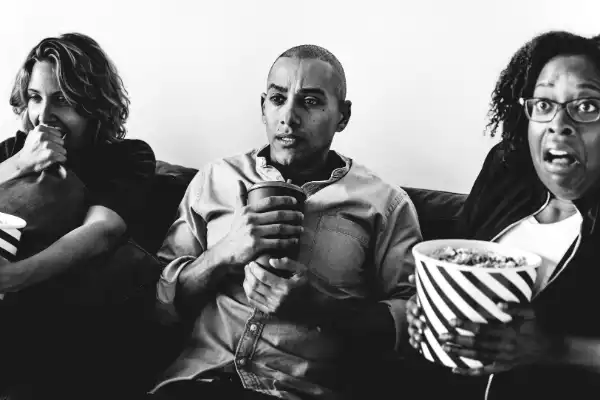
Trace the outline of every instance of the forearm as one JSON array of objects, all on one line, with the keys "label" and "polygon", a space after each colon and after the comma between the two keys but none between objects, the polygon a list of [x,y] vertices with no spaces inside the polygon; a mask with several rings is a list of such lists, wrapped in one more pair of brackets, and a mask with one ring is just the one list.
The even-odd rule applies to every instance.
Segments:
[{"label": "forearm", "polygon": [[18,162],[17,155],[15,155],[5,160],[4,162],[0,163],[0,184],[1,184],[10,180],[18,177],[24,174],[24,171],[20,167]]},{"label": "forearm", "polygon": [[15,292],[46,280],[104,253],[113,247],[121,237],[122,233],[106,227],[100,222],[91,222],[75,229],[64,236],[47,248],[31,257],[11,264],[0,269],[0,292]]},{"label": "forearm", "polygon": [[195,260],[188,263],[181,271],[177,279],[175,304],[178,309],[189,310],[192,308],[197,308],[198,304],[202,304],[207,294],[212,293],[218,284],[230,270],[230,266],[224,258],[214,249],[207,249]]}]

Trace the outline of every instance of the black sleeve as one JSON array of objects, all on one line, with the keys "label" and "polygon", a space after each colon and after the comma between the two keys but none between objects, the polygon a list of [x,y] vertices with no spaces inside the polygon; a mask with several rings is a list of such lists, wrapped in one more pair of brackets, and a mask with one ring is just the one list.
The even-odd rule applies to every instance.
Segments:
[{"label": "black sleeve", "polygon": [[129,226],[135,217],[136,210],[139,210],[146,200],[152,180],[155,174],[156,162],[154,152],[148,144],[140,140],[124,140],[118,143],[107,145],[108,151],[104,152],[102,163],[105,167],[97,166],[100,170],[97,175],[97,181],[92,190],[92,204],[106,207],[116,212]]},{"label": "black sleeve", "polygon": [[499,168],[501,168],[503,151],[502,144],[498,143],[489,151],[484,161],[483,165],[463,206],[459,215],[458,222],[458,230],[460,237],[471,238],[475,228],[475,221],[482,203],[482,196],[485,196],[488,185],[493,185],[496,180],[496,176]]},{"label": "black sleeve", "polygon": [[0,163],[5,161],[21,150],[25,141],[26,135],[25,133],[19,131],[16,135],[5,140],[0,143]]}]

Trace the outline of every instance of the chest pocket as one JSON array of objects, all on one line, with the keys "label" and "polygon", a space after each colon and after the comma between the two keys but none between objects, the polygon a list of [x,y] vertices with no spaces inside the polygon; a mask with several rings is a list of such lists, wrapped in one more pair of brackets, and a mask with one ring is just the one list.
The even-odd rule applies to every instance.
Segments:
[{"label": "chest pocket", "polygon": [[368,253],[369,236],[363,227],[353,221],[337,216],[325,215],[320,218],[315,234],[314,245],[311,260],[308,266],[310,272],[328,284],[335,286],[347,287],[358,286],[363,283],[364,275],[363,266]]}]

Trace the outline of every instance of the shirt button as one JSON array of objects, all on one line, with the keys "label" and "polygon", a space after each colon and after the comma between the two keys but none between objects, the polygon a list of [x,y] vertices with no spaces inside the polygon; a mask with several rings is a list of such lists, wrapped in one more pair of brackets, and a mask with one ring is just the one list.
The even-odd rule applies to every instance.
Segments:
[{"label": "shirt button", "polygon": [[250,326],[250,330],[251,332],[255,332],[257,329],[257,325],[255,324],[251,324]]},{"label": "shirt button", "polygon": [[238,365],[243,366],[246,364],[246,360],[245,358],[241,358],[237,360]]}]

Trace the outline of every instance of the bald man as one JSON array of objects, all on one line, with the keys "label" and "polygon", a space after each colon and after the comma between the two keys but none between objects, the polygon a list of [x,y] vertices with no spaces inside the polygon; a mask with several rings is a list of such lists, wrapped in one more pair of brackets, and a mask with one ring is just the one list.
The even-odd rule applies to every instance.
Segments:
[{"label": "bald man", "polygon": [[[267,90],[261,97],[262,116],[269,144],[244,154],[213,162],[201,169],[192,181],[181,204],[177,220],[173,224],[158,255],[167,265],[158,286],[159,307],[168,320],[191,324],[190,337],[177,360],[166,371],[150,397],[159,399],[226,398],[255,399],[327,399],[348,398],[350,371],[370,367],[366,359],[397,350],[405,343],[405,303],[415,291],[407,279],[415,267],[410,248],[422,239],[414,206],[404,191],[382,180],[369,170],[331,149],[334,136],[345,129],[351,116],[351,102],[346,99],[346,81],[343,67],[335,56],[319,46],[305,45],[286,50],[273,64],[268,75]],[[293,211],[293,197],[272,197],[250,206],[244,202],[246,189],[257,182],[290,181],[308,194],[303,212]],[[260,252],[299,246],[297,259],[271,259],[267,269],[253,261]],[[276,270],[287,270],[292,276],[282,277]]]}]

